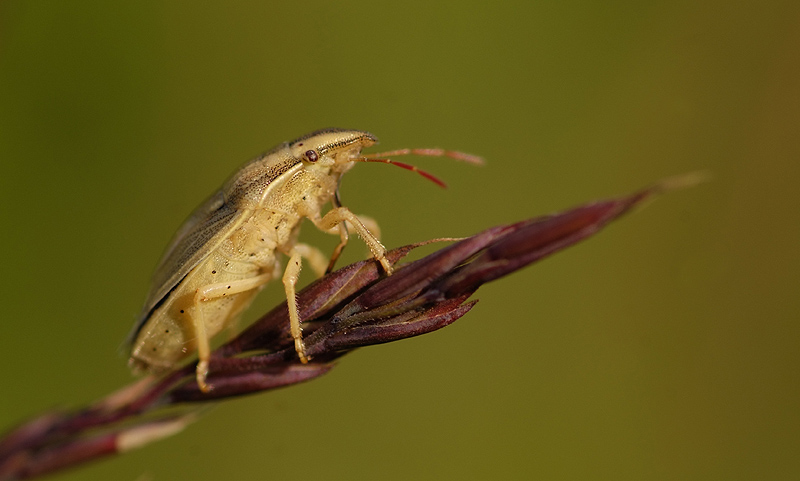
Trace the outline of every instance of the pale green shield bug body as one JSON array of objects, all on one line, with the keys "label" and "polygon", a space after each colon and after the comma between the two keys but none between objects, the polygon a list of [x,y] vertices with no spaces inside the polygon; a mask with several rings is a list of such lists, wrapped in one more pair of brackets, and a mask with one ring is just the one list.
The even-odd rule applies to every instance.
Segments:
[{"label": "pale green shield bug body", "polygon": [[[130,335],[131,347],[130,366],[135,370],[159,371],[174,367],[196,350],[198,354],[197,381],[201,389],[208,390],[206,379],[210,354],[210,339],[236,320],[266,283],[281,275],[280,253],[290,257],[282,278],[288,303],[292,337],[300,360],[307,363],[295,293],[302,258],[320,275],[332,266],[348,239],[348,227],[359,235],[387,274],[391,274],[392,267],[385,258],[385,249],[374,233],[377,227],[366,218],[359,218],[338,202],[338,188],[342,175],[359,162],[387,162],[412,170],[440,184],[439,180],[415,167],[388,160],[385,156],[410,154],[451,157],[473,163],[481,163],[479,158],[458,152],[435,149],[408,149],[362,156],[361,150],[376,143],[377,139],[369,132],[326,128],[279,146],[247,163],[226,182],[221,189],[200,205],[177,232],[158,266],[140,318]],[[317,248],[298,242],[299,226],[305,217],[323,231],[340,235],[341,240],[329,261]],[[333,207],[323,215],[322,209],[329,202]]]}]

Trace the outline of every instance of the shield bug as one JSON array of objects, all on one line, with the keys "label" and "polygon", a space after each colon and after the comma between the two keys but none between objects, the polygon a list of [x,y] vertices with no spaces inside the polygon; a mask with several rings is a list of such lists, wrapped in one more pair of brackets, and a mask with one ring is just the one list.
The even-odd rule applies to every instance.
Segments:
[{"label": "shield bug", "polygon": [[[295,291],[303,258],[320,275],[331,269],[348,239],[348,227],[359,235],[388,275],[393,269],[385,258],[385,248],[365,222],[339,203],[338,188],[342,175],[359,162],[385,162],[415,171],[440,185],[444,185],[439,179],[410,165],[389,160],[385,157],[411,154],[449,157],[480,164],[480,158],[457,152],[434,149],[406,149],[362,156],[361,150],[378,142],[371,133],[355,130],[325,129],[280,145],[244,165],[215,193],[196,209],[177,232],[158,265],[140,318],[130,334],[131,351],[129,363],[134,370],[159,371],[174,367],[196,350],[198,357],[196,376],[199,387],[205,391],[210,353],[210,339],[236,320],[264,285],[281,275],[281,254],[289,257],[282,279],[288,303],[291,332],[299,358],[307,363]],[[301,221],[306,218],[323,231],[340,236],[340,241],[329,261],[317,248],[297,241]],[[332,207],[325,213],[321,212],[328,202]]]}]

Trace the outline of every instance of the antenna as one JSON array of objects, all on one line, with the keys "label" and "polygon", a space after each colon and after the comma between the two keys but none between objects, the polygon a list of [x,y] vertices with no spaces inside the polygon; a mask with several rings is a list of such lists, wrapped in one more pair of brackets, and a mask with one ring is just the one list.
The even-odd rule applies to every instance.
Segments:
[{"label": "antenna", "polygon": [[434,148],[426,149],[409,149],[407,148],[384,152],[367,154],[355,160],[366,162],[376,162],[389,164],[397,166],[401,168],[415,172],[443,188],[447,187],[443,181],[432,174],[413,165],[388,159],[388,157],[407,155],[413,155],[439,157],[447,157],[475,165],[484,165],[483,159],[477,156],[460,152]]}]

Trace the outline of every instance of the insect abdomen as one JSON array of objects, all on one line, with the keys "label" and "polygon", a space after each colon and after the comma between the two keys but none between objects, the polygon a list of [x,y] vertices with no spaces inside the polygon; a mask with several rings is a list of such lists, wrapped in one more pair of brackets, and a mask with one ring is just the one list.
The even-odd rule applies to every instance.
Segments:
[{"label": "insect abdomen", "polygon": [[208,258],[189,273],[186,278],[151,315],[144,329],[139,334],[135,340],[131,358],[132,363],[151,371],[158,371],[172,367],[189,354],[196,350],[196,336],[193,319],[201,308],[207,337],[213,337],[234,321],[243,310],[247,308],[260,289],[255,289],[212,299],[196,304],[197,290],[209,285],[230,282],[256,276],[261,272],[251,264],[232,262],[217,252],[213,252]]}]

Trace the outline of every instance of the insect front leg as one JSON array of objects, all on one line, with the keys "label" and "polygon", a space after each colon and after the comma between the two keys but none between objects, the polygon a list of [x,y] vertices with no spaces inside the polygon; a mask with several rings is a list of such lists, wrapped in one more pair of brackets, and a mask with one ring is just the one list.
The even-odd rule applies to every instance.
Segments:
[{"label": "insect front leg", "polygon": [[[326,271],[326,273],[332,272],[335,265],[344,248],[348,243],[350,231],[355,232],[355,228],[346,222],[341,222],[335,232],[328,231],[331,233],[340,235],[340,242],[335,248],[330,258]],[[380,228],[376,221],[370,217],[359,215],[358,218],[364,226],[373,236],[376,240],[380,240]]]},{"label": "insect front leg", "polygon": [[222,283],[210,284],[197,289],[194,296],[192,322],[195,331],[198,354],[198,363],[196,369],[196,377],[199,388],[204,392],[208,392],[210,388],[205,382],[207,377],[210,357],[210,340],[206,330],[206,325],[201,303],[208,301],[245,292],[259,287],[270,281],[273,277],[273,273],[265,273],[255,277]]},{"label": "insect front leg", "polygon": [[374,237],[379,241],[381,237],[381,230],[376,220],[371,217],[362,215],[357,215],[357,217],[361,222]]},{"label": "insect front leg", "polygon": [[326,268],[326,257],[319,249],[305,244],[299,243],[292,248],[289,253],[290,258],[288,262],[283,276],[283,280],[287,301],[287,305],[290,321],[291,334],[294,340],[296,351],[302,363],[306,363],[311,359],[306,355],[305,346],[302,337],[302,332],[301,321],[296,296],[296,285],[298,281],[302,265],[301,262],[304,257],[307,260],[316,273],[320,276],[324,275]]},{"label": "insect front leg", "polygon": [[[386,250],[375,235],[366,227],[359,217],[354,214],[346,207],[337,207],[327,212],[321,219],[311,219],[317,228],[324,231],[329,231],[338,225],[341,239],[340,243],[335,250],[330,264],[333,264],[341,251],[346,244],[348,239],[348,229],[340,226],[346,221],[352,228],[364,241],[375,259],[380,263],[387,275],[391,275],[393,271],[392,267],[385,256]],[[373,223],[372,219],[366,218]]]}]

